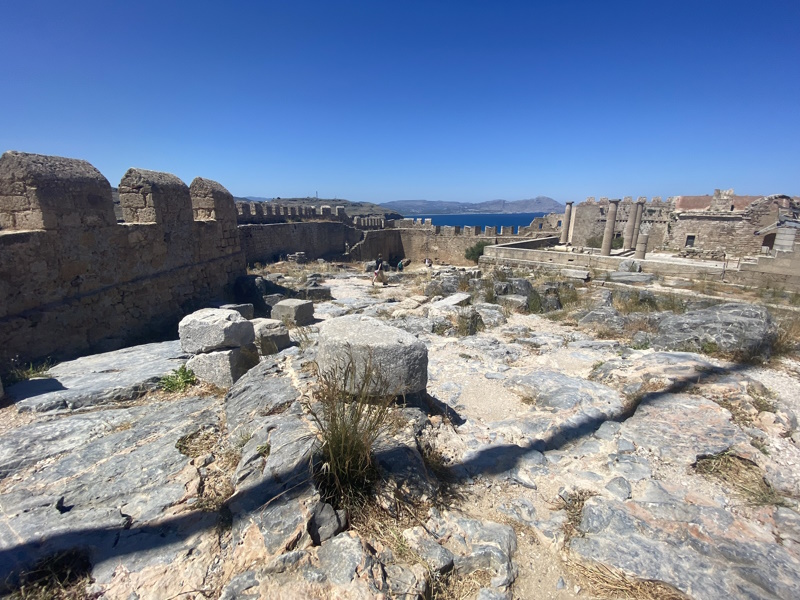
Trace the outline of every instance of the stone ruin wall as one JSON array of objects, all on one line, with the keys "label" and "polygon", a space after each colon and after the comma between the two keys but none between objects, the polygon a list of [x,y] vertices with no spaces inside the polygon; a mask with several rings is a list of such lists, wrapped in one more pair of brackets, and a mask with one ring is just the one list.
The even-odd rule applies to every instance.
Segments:
[{"label": "stone ruin wall", "polygon": [[[674,207],[672,200],[663,201],[658,197],[654,197],[650,202],[646,202],[646,198],[641,197],[636,201],[631,197],[626,197],[619,203],[615,221],[615,237],[623,237],[630,213],[635,209],[637,201],[645,201],[642,217],[642,225],[649,224],[650,230],[647,247],[647,251],[661,249],[664,245],[668,229],[669,217]],[[604,197],[595,202],[595,197],[589,197],[585,202],[574,205],[570,227],[571,231],[570,238],[571,245],[576,247],[585,246],[590,238],[602,238],[607,219],[609,207],[609,199]]]},{"label": "stone ruin wall", "polygon": [[514,233],[512,227],[488,227],[482,228],[478,226],[463,227],[447,226],[433,226],[429,219],[425,220],[404,219],[390,222],[393,230],[399,233],[399,238],[404,256],[415,261],[423,261],[426,257],[431,259],[436,263],[444,263],[456,265],[469,265],[473,263],[464,257],[465,251],[479,242],[487,242],[492,245],[527,240],[546,239],[551,240],[553,233],[527,227],[519,227],[518,233]]},{"label": "stone ruin wall", "polygon": [[245,274],[245,262],[236,222],[236,211],[231,194],[216,182],[197,177],[189,187],[174,175],[130,168],[119,185],[120,204],[125,221],[119,224],[115,218],[110,183],[90,163],[80,160],[7,151],[0,159],[0,365],[7,366],[12,358],[27,361],[49,357],[59,360],[90,351],[105,351],[140,341],[174,335],[179,318],[214,299],[223,299],[238,276]]},{"label": "stone ruin wall", "polygon": [[670,222],[668,236],[665,245],[669,250],[680,251],[685,248],[688,235],[695,235],[694,248],[701,250],[713,250],[720,249],[730,256],[740,257],[760,255],[765,235],[754,235],[757,231],[776,222],[779,215],[779,203],[767,197],[754,202],[744,210],[731,211],[728,206],[729,202],[724,202],[725,208],[713,204],[706,210],[687,211],[674,213]]},{"label": "stone ruin wall", "polygon": [[241,242],[248,264],[276,262],[282,256],[301,251],[310,259],[325,258],[341,260],[347,244],[352,247],[359,243],[364,235],[362,231],[339,222],[321,222],[278,223],[266,225],[239,225],[239,231]]}]

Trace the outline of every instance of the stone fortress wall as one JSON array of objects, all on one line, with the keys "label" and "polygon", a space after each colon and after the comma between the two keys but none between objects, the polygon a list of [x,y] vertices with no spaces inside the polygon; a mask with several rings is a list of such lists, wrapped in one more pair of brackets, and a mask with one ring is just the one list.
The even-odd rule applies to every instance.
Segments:
[{"label": "stone fortress wall", "polygon": [[[216,182],[196,177],[190,187],[171,174],[130,168],[119,185],[116,217],[110,183],[87,161],[7,151],[0,160],[0,364],[51,357],[58,360],[90,351],[102,351],[173,334],[179,318],[197,308],[230,299],[235,279],[246,273],[246,263],[268,262],[300,250],[311,260],[319,257],[368,261],[380,254],[387,260],[431,258],[436,263],[468,264],[463,252],[477,243],[507,244],[496,251],[543,250],[558,244],[584,245],[590,237],[624,237],[625,248],[633,249],[639,232],[649,230],[646,249],[682,250],[691,235],[696,249],[723,247],[730,255],[761,257],[740,261],[741,276],[754,283],[788,277],[794,285],[798,253],[793,253],[795,229],[783,227],[778,219],[797,218],[798,200],[784,196],[736,197],[731,190],[700,197],[608,200],[568,203],[565,213],[547,215],[514,232],[512,228],[434,226],[429,219],[349,218],[342,206],[313,208],[257,202],[235,202],[229,192]],[[781,251],[765,257],[761,251],[778,222]],[[613,229],[608,228],[609,214],[615,215]]]},{"label": "stone fortress wall", "polygon": [[[285,206],[271,202],[236,202],[241,243],[249,264],[256,262],[270,262],[294,252],[303,251],[309,259],[323,258],[343,259],[347,249],[351,260],[374,260],[379,253],[388,261],[405,258],[418,262],[430,257],[436,263],[470,264],[463,256],[467,248],[481,241],[492,244],[505,243],[526,239],[551,238],[557,234],[552,227],[519,227],[516,233],[512,227],[468,227],[434,226],[430,219],[415,219],[387,220],[377,217],[349,217],[342,206],[322,208]],[[538,246],[555,243],[551,240]]]},{"label": "stone fortress wall", "polygon": [[108,350],[174,333],[178,320],[185,314],[216,299],[224,299],[238,276],[245,274],[245,255],[241,248],[233,197],[221,184],[197,177],[189,186],[171,174],[130,168],[118,186],[123,223],[116,222],[110,183],[87,161],[7,151],[0,159],[0,365],[17,358],[21,362],[50,356],[57,360],[91,351]]}]

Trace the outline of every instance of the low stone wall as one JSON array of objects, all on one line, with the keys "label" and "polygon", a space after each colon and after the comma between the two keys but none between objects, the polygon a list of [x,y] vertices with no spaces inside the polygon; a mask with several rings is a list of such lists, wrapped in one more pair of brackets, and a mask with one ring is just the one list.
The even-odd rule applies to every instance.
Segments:
[{"label": "low stone wall", "polygon": [[281,256],[300,251],[305,252],[309,259],[340,257],[346,252],[346,244],[352,247],[362,240],[364,233],[357,229],[338,222],[300,222],[257,225],[239,225],[239,232],[242,246],[248,265],[258,261],[264,263],[277,261]]},{"label": "low stone wall", "polygon": [[[439,232],[411,229],[398,229],[400,236],[405,257],[417,261],[422,261],[427,257],[438,263],[440,262],[457,265],[466,265],[473,264],[463,256],[466,250],[479,242],[486,242],[490,244],[499,244],[515,242],[536,247],[545,247],[555,244],[559,239],[551,236],[539,238],[522,238],[518,235],[499,235],[493,234],[495,228],[489,228],[482,232],[473,230],[456,232],[454,228],[440,227]],[[490,229],[492,233],[486,233]]]},{"label": "low stone wall", "polygon": [[176,335],[179,318],[214,299],[224,300],[236,278],[246,272],[236,223],[236,213],[231,194],[216,182],[197,177],[189,187],[174,175],[130,168],[119,185],[121,210],[126,222],[116,223],[109,182],[87,161],[7,151],[0,159],[0,367],[3,372],[11,360],[29,361],[49,357],[59,360],[87,352],[115,349],[136,342]]},{"label": "low stone wall", "polygon": [[[502,265],[522,267],[559,269],[564,268],[589,268],[599,271],[616,271],[623,260],[630,260],[630,256],[623,257],[550,250],[530,249],[514,244],[505,244],[486,248],[480,262],[487,265]],[[723,269],[720,265],[698,263],[697,265],[644,259],[639,261],[644,272],[665,276],[688,277],[703,275],[722,277]]]}]

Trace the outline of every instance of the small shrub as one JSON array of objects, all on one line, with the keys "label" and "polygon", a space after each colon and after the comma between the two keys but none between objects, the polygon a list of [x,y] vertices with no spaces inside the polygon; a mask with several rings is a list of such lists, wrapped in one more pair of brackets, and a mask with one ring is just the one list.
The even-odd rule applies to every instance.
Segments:
[{"label": "small shrub", "polygon": [[257,449],[257,453],[265,459],[269,457],[271,450],[271,445],[268,443],[258,445]]},{"label": "small shrub", "polygon": [[494,288],[494,283],[490,280],[484,282],[483,287],[485,294],[485,301],[488,303],[496,303],[496,296]]},{"label": "small shrub", "polygon": [[591,248],[602,248],[602,236],[598,235],[597,236],[593,236],[586,239],[585,246]]},{"label": "small shrub", "polygon": [[373,461],[373,448],[378,438],[389,428],[391,409],[396,394],[382,376],[381,366],[373,364],[371,355],[360,365],[349,349],[337,365],[324,371],[316,367],[318,385],[314,395],[315,402],[306,404],[306,408],[317,430],[319,442],[319,459],[314,466],[314,475],[323,498],[336,506],[345,506],[362,500],[377,477]]},{"label": "small shrub", "polygon": [[197,379],[192,370],[183,365],[171,373],[161,378],[159,382],[159,388],[167,392],[182,392],[186,390],[197,383]]},{"label": "small shrub", "polygon": [[559,287],[558,292],[558,296],[562,307],[566,307],[571,306],[577,304],[580,300],[580,295],[574,287],[570,286],[563,287]]},{"label": "small shrub", "polygon": [[656,305],[658,309],[662,311],[669,311],[679,315],[686,311],[686,303],[676,294],[657,295]]},{"label": "small shrub", "polygon": [[56,364],[49,358],[41,362],[30,362],[26,364],[20,363],[18,357],[11,360],[11,367],[8,372],[4,375],[3,379],[4,385],[8,386],[15,383],[45,376],[47,371]]},{"label": "small shrub", "polygon": [[315,335],[316,331],[311,327],[307,326],[293,326],[293,328],[290,335],[293,342],[297,343],[301,350],[305,350],[310,347],[315,343]]},{"label": "small shrub", "polygon": [[480,241],[472,246],[466,249],[464,255],[467,260],[471,260],[477,264],[479,262],[479,258],[484,254],[484,250],[486,246],[492,245],[492,242],[484,241]]},{"label": "small shrub", "polygon": [[538,293],[534,291],[528,299],[527,306],[527,312],[534,314],[538,314],[543,312],[542,301],[541,297]]}]

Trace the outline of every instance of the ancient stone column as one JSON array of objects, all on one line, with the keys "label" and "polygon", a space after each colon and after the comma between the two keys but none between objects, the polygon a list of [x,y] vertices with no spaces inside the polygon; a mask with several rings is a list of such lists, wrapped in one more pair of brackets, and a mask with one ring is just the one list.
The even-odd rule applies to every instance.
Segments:
[{"label": "ancient stone column", "polygon": [[640,232],[644,206],[647,198],[638,198],[636,205],[636,213],[632,235],[630,242],[630,247],[626,247],[626,249],[633,249],[637,247],[637,242]]},{"label": "ancient stone column", "polygon": [[601,256],[610,256],[611,252],[611,247],[615,229],[615,224],[618,207],[620,200],[616,199],[617,200],[609,200],[609,207],[607,216],[607,220],[604,232],[601,251]]},{"label": "ancient stone column", "polygon": [[562,230],[560,240],[560,244],[567,244],[569,240],[569,230],[571,221],[573,202],[566,202],[565,215],[562,224]]},{"label": "ancient stone column", "polygon": [[634,259],[645,259],[646,252],[649,236],[649,234],[641,234],[638,238],[634,256]]},{"label": "ancient stone column", "polygon": [[632,239],[636,218],[637,209],[637,204],[632,204],[629,208],[628,218],[626,224],[623,235],[623,249],[628,250],[633,249]]}]

